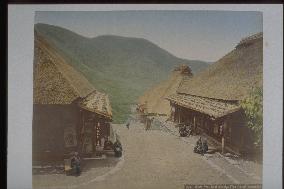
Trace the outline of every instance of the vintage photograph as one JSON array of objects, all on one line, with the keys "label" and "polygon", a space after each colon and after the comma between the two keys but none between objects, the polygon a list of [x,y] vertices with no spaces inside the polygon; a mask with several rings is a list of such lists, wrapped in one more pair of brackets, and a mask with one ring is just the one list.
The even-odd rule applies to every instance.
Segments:
[{"label": "vintage photograph", "polygon": [[251,11],[173,10],[127,10],[122,11],[36,11],[34,19],[33,99],[32,138],[32,183],[34,189],[51,189],[88,188],[105,189],[192,188],[199,185],[206,185],[214,187],[229,186],[252,188],[262,188],[263,153],[263,12]]}]

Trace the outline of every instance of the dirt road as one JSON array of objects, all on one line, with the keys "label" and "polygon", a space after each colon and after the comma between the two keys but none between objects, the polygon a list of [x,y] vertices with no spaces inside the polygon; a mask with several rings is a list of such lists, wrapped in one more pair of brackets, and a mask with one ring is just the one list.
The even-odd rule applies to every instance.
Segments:
[{"label": "dirt road", "polygon": [[138,123],[132,123],[129,130],[123,125],[113,125],[119,135],[123,146],[123,156],[117,164],[112,168],[108,170],[102,175],[98,176],[95,168],[90,170],[85,174],[85,179],[70,177],[70,184],[65,178],[65,184],[58,179],[54,180],[50,175],[40,178],[46,182],[50,182],[50,185],[45,185],[41,187],[41,182],[36,179],[40,179],[34,176],[34,188],[81,188],[90,189],[88,188],[104,189],[129,189],[136,188],[140,189],[163,188],[173,189],[184,188],[184,184],[218,184],[241,183],[234,176],[226,173],[222,167],[222,165],[218,165],[208,161],[206,156],[201,156],[197,154],[193,153],[192,146],[181,140],[180,138],[169,133],[158,130],[153,130],[145,131],[142,125]]},{"label": "dirt road", "polygon": [[120,136],[124,149],[124,162],[122,167],[117,172],[106,177],[102,181],[90,183],[82,188],[93,188],[100,189],[115,188],[120,189],[141,188],[184,188],[184,184],[200,184],[205,183],[209,184],[218,183],[234,183],[232,180],[222,173],[213,168],[202,159],[199,154],[194,154],[191,147],[183,142],[179,138],[164,132],[157,130],[146,131],[140,126],[131,124],[129,131],[122,125],[116,125],[115,127]]}]

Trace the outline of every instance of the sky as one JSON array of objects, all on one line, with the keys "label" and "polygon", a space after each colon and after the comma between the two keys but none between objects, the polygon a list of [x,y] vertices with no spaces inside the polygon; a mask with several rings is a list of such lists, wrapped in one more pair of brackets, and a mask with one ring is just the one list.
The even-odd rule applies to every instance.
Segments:
[{"label": "sky", "polygon": [[232,50],[242,38],[258,32],[262,32],[262,13],[249,11],[166,11],[158,10],[156,11],[66,11],[46,11],[36,12],[35,19],[35,23],[44,23],[59,26],[70,30],[86,37],[94,37],[102,35],[116,35],[128,37],[135,37],[147,39],[176,56],[182,58],[193,60],[199,60],[212,62],[216,61]]}]

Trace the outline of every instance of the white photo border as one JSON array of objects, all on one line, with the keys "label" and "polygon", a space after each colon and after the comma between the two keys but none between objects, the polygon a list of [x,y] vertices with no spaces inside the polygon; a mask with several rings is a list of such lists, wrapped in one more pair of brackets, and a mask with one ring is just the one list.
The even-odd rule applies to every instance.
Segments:
[{"label": "white photo border", "polygon": [[108,5],[104,4],[90,5],[86,4],[82,5],[8,5],[8,141],[7,184],[8,188],[32,188],[32,119],[33,59],[34,31],[34,19],[35,11],[100,11],[123,10],[215,10],[238,11],[259,11],[263,13],[264,58],[264,64],[263,68],[264,72],[264,129],[263,180],[263,188],[282,188],[282,171],[283,113],[283,10],[283,6],[268,4],[263,5],[251,4],[218,4],[203,5],[199,4],[191,5],[174,4],[168,5],[122,5],[118,4]]}]

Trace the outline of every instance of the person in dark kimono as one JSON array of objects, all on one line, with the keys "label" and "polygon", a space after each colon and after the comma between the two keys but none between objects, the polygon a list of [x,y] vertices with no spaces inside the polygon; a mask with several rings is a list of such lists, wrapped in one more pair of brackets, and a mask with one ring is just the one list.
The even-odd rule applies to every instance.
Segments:
[{"label": "person in dark kimono", "polygon": [[126,128],[129,129],[130,127],[130,120],[128,119],[126,123]]},{"label": "person in dark kimono", "polygon": [[73,170],[74,168],[74,172],[76,176],[79,176],[81,171],[80,166],[81,162],[78,152],[75,152],[73,157],[71,159],[71,166]]}]

